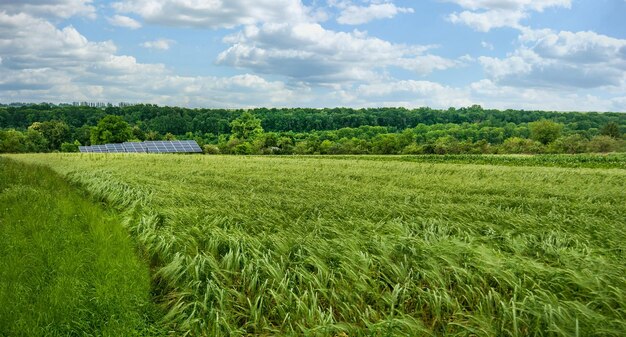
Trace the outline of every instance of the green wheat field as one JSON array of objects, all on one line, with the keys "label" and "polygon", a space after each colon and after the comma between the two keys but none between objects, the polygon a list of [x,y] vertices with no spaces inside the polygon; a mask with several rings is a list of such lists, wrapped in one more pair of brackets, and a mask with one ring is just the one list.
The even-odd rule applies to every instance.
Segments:
[{"label": "green wheat field", "polygon": [[31,154],[0,156],[0,335],[59,335],[332,336],[623,336],[626,329],[626,155],[600,156],[396,156],[289,157],[110,154]]}]

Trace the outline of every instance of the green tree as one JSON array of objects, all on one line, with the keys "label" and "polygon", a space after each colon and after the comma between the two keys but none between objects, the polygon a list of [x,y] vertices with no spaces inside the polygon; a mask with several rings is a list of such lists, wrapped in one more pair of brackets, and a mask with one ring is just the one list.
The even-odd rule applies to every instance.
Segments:
[{"label": "green tree", "polygon": [[27,130],[25,134],[25,139],[24,139],[26,147],[26,152],[46,152],[48,149],[48,143],[45,137],[39,132],[32,130]]},{"label": "green tree", "polygon": [[232,133],[231,137],[239,139],[245,141],[251,141],[259,135],[263,133],[263,129],[261,125],[261,120],[257,118],[249,112],[244,112],[240,117],[234,120],[230,124]]},{"label": "green tree", "polygon": [[0,129],[0,153],[15,153],[26,152],[25,136],[22,132],[15,130],[9,129],[11,130],[1,131]]},{"label": "green tree", "polygon": [[60,147],[61,152],[79,152],[79,147],[81,144],[77,141],[76,141],[73,143],[65,142],[61,144],[61,149]]},{"label": "green tree", "polygon": [[372,151],[377,154],[398,154],[407,144],[403,144],[400,139],[400,135],[388,133],[390,134],[382,134],[378,135],[372,139]]},{"label": "green tree", "polygon": [[70,130],[69,126],[65,123],[60,121],[45,121],[43,122],[36,122],[30,125],[28,129],[41,133],[43,137],[47,140],[48,146],[50,150],[59,150],[62,143],[68,141],[70,134]]},{"label": "green tree", "polygon": [[446,137],[441,137],[436,140],[434,144],[435,148],[434,150],[436,154],[456,154],[460,153],[460,145],[457,139],[451,136],[444,136]]},{"label": "green tree", "polygon": [[593,138],[589,141],[588,147],[590,152],[605,153],[617,151],[620,147],[620,141],[616,140],[616,139],[609,136],[604,135],[600,135]]},{"label": "green tree", "polygon": [[218,146],[211,144],[206,144],[208,145],[204,145],[202,149],[203,149],[203,153],[206,154],[213,155],[220,154],[220,150]]},{"label": "green tree", "polygon": [[90,145],[91,131],[92,127],[88,125],[84,125],[82,126],[74,129],[72,133],[71,139],[78,141],[82,144],[86,145]]},{"label": "green tree", "polygon": [[253,146],[248,142],[244,142],[237,145],[233,148],[233,152],[234,154],[245,155],[253,154]]},{"label": "green tree", "polygon": [[133,139],[136,139],[142,141],[146,140],[146,135],[144,131],[140,128],[138,126],[134,126],[132,129]]},{"label": "green tree", "polygon": [[603,135],[611,137],[616,139],[620,139],[621,138],[621,134],[618,123],[613,122],[609,122],[600,130],[600,134]]},{"label": "green tree", "polygon": [[564,137],[560,137],[553,142],[549,148],[550,152],[559,153],[566,153],[570,154],[581,153],[586,152],[588,147],[588,140],[580,134],[575,134]]},{"label": "green tree", "polygon": [[519,137],[512,137],[506,139],[500,147],[500,152],[512,154],[533,154],[542,153],[544,150],[544,146],[540,143],[532,140]]},{"label": "green tree", "polygon": [[107,115],[99,121],[96,127],[92,128],[91,135],[91,144],[93,145],[97,144],[116,143],[120,143],[128,141],[132,136],[132,130],[127,122],[126,122],[119,116],[111,115]]},{"label": "green tree", "polygon": [[563,128],[562,124],[547,120],[546,119],[529,123],[531,139],[538,141],[545,145],[550,143],[557,139],[560,135]]}]

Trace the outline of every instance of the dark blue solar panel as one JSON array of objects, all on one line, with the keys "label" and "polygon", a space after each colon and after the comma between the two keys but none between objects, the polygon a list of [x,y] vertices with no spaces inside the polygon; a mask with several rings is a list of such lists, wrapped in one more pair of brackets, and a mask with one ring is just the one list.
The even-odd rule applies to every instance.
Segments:
[{"label": "dark blue solar panel", "polygon": [[130,142],[111,144],[87,146],[79,146],[79,151],[85,153],[137,153],[198,153],[203,152],[195,140],[184,140],[182,141],[156,141],[134,142]]},{"label": "dark blue solar panel", "polygon": [[137,142],[126,142],[122,144],[126,152],[141,153],[142,153],[146,152],[146,148],[144,144],[145,143]]},{"label": "dark blue solar panel", "polygon": [[107,151],[106,146],[104,145],[94,145],[92,146],[93,152],[98,153],[106,153]]},{"label": "dark blue solar panel", "polygon": [[126,152],[124,147],[123,144],[106,144],[105,147],[108,153],[121,153]]}]

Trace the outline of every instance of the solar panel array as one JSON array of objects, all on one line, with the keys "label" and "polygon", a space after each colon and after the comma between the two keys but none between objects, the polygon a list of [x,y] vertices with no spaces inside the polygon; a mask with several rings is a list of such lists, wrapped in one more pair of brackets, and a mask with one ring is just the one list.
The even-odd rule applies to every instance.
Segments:
[{"label": "solar panel array", "polygon": [[144,153],[146,152],[146,148],[143,142],[126,142],[122,144],[127,152],[136,153]]},{"label": "solar panel array", "polygon": [[79,151],[82,153],[200,153],[202,150],[195,140],[191,140],[175,141],[156,141],[134,142],[130,142],[111,144],[87,146],[79,146]]}]

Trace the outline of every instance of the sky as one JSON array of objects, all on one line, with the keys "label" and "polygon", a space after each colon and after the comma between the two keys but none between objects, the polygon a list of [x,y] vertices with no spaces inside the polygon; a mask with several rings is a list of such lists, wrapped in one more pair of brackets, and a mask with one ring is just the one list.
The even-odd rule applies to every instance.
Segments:
[{"label": "sky", "polygon": [[0,102],[122,102],[209,108],[288,107],[460,107],[478,104],[485,108],[572,111],[626,111],[626,0],[159,0],[20,0],[0,0]]}]

